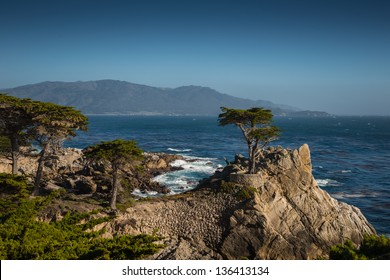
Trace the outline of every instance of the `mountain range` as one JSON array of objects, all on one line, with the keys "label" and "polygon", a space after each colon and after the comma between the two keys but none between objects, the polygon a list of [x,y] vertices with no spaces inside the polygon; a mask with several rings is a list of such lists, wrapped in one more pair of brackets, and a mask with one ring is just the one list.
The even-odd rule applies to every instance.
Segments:
[{"label": "mountain range", "polygon": [[[97,80],[99,81],[75,82],[45,82],[17,87],[3,90],[2,91],[14,96],[21,98],[29,98],[36,100],[55,103],[57,104],[74,107],[86,114],[115,114],[138,115],[216,115],[220,113],[220,106],[241,109],[245,109],[253,107],[264,107],[272,110],[275,115],[283,115],[296,114],[300,110],[286,105],[275,104],[269,101],[244,99],[221,93],[211,88],[198,86],[184,86],[176,88],[162,88],[136,84],[123,81],[109,80]],[[310,112],[304,111],[304,115],[310,115]]]}]

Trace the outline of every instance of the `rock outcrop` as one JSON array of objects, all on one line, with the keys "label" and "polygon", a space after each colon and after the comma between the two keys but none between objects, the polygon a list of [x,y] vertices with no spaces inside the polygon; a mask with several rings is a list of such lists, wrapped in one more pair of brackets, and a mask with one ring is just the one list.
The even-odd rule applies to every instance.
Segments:
[{"label": "rock outcrop", "polygon": [[148,172],[154,176],[160,175],[160,174],[176,170],[182,169],[183,168],[173,166],[170,164],[177,160],[183,160],[184,158],[183,156],[174,154],[158,153],[144,153],[144,159],[143,166],[146,168]]},{"label": "rock outcrop", "polygon": [[[330,247],[349,239],[358,245],[365,234],[372,234],[376,232],[357,208],[338,201],[319,188],[313,176],[309,149],[306,144],[296,150],[290,150],[279,148],[271,148],[263,153],[263,159],[258,165],[258,174],[252,175],[242,174],[245,167],[245,158],[237,157],[236,161],[201,184],[199,189],[178,196],[139,203],[128,209],[125,214],[121,214],[113,221],[102,225],[107,231],[107,236],[118,234],[156,233],[165,238],[166,248],[153,258],[160,259],[313,259],[326,257]],[[242,192],[233,189],[251,191],[250,197],[241,197]],[[227,191],[226,186],[230,186],[231,191]]]},{"label": "rock outcrop", "polygon": [[314,259],[326,254],[330,246],[340,243],[348,239],[359,245],[364,235],[375,233],[374,229],[367,221],[358,208],[336,200],[327,193],[319,188],[312,174],[312,167],[308,145],[304,145],[295,151],[281,149],[271,152],[267,150],[264,154],[264,160],[259,164],[260,172],[255,175],[242,175],[241,182],[245,184],[245,177],[256,177],[256,181],[250,178],[246,181],[257,190],[253,199],[242,209],[236,210],[230,219],[230,226],[225,239],[220,249],[227,258],[234,258],[241,255],[259,259]]}]

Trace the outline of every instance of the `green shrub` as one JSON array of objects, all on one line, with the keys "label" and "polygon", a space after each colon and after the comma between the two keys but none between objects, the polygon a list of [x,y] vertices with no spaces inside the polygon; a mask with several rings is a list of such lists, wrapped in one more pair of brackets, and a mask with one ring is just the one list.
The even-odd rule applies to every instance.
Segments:
[{"label": "green shrub", "polygon": [[221,192],[226,193],[232,194],[232,195],[241,200],[252,199],[257,191],[257,189],[256,188],[249,186],[241,185],[236,183],[230,182],[222,181],[219,189]]},{"label": "green shrub", "polygon": [[365,236],[360,248],[360,252],[361,252],[369,258],[372,259],[390,259],[390,238],[383,236],[372,235],[368,235],[366,236]]},{"label": "green shrub", "polygon": [[47,206],[54,197],[59,197],[55,192],[44,198],[42,197],[29,198],[31,188],[23,177],[4,174],[0,174],[0,188],[1,192],[0,203],[0,259],[58,259],[62,260],[69,259],[138,259],[157,252],[162,246],[154,243],[161,239],[156,236],[141,235],[137,236],[119,236],[109,239],[101,238],[102,231],[85,231],[101,223],[108,221],[111,217],[93,218],[93,214],[97,214],[97,211],[86,213],[67,213],[61,221],[47,223],[36,220],[38,213]]},{"label": "green shrub", "polygon": [[0,173],[0,196],[3,197],[9,195],[13,195],[17,197],[28,197],[32,189],[27,180],[24,176],[21,176],[4,173]]},{"label": "green shrub", "polygon": [[22,199],[28,198],[32,190],[32,188],[28,183],[27,179],[24,177],[10,174],[0,173],[0,223],[6,217],[18,209],[19,206]]},{"label": "green shrub", "polygon": [[3,154],[7,154],[11,152],[11,144],[9,138],[2,136],[0,136],[0,155]]},{"label": "green shrub", "polygon": [[332,246],[330,251],[330,255],[329,258],[335,260],[350,260],[367,259],[357,253],[359,252],[358,251],[353,243],[349,240],[348,240],[343,244],[345,245],[340,245]]},{"label": "green shrub", "polygon": [[366,235],[363,240],[358,249],[350,240],[347,240],[344,245],[340,245],[332,246],[330,251],[329,258],[336,260],[349,260],[366,259],[370,259],[385,260],[390,259],[390,239],[384,236],[370,235]]}]

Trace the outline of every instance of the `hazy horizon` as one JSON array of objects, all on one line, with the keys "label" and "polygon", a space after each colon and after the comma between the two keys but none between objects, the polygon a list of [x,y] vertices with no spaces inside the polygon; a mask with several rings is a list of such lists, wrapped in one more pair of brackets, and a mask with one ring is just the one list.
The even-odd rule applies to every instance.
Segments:
[{"label": "hazy horizon", "polygon": [[150,86],[174,88],[189,85],[205,86],[230,95],[253,100],[264,100],[310,110],[324,111],[339,115],[390,115],[390,3],[378,0],[334,1],[290,1],[286,0],[232,1],[122,1],[118,0],[110,1],[32,1],[16,0],[0,3],[0,34],[3,40],[0,46],[0,88],[9,88],[46,81],[89,81],[105,79],[121,80]]}]

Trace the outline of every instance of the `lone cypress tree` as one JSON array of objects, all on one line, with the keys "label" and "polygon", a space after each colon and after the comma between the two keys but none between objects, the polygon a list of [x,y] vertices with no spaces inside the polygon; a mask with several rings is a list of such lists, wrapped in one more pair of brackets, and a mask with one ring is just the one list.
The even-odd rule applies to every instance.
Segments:
[{"label": "lone cypress tree", "polygon": [[241,130],[248,146],[249,166],[249,174],[256,174],[256,162],[259,158],[260,152],[266,145],[272,141],[276,140],[280,133],[280,128],[271,125],[273,115],[271,110],[260,108],[253,108],[246,110],[221,107],[222,112],[219,116],[219,125],[223,126],[232,124],[238,126]]},{"label": "lone cypress tree", "polygon": [[103,142],[94,146],[87,148],[84,154],[88,159],[94,162],[104,161],[110,164],[112,169],[112,186],[110,202],[110,206],[112,209],[116,209],[116,203],[118,191],[120,183],[120,171],[128,164],[132,165],[135,160],[139,160],[143,158],[143,153],[141,149],[137,147],[136,142],[132,140],[126,140],[119,139],[115,140]]}]

